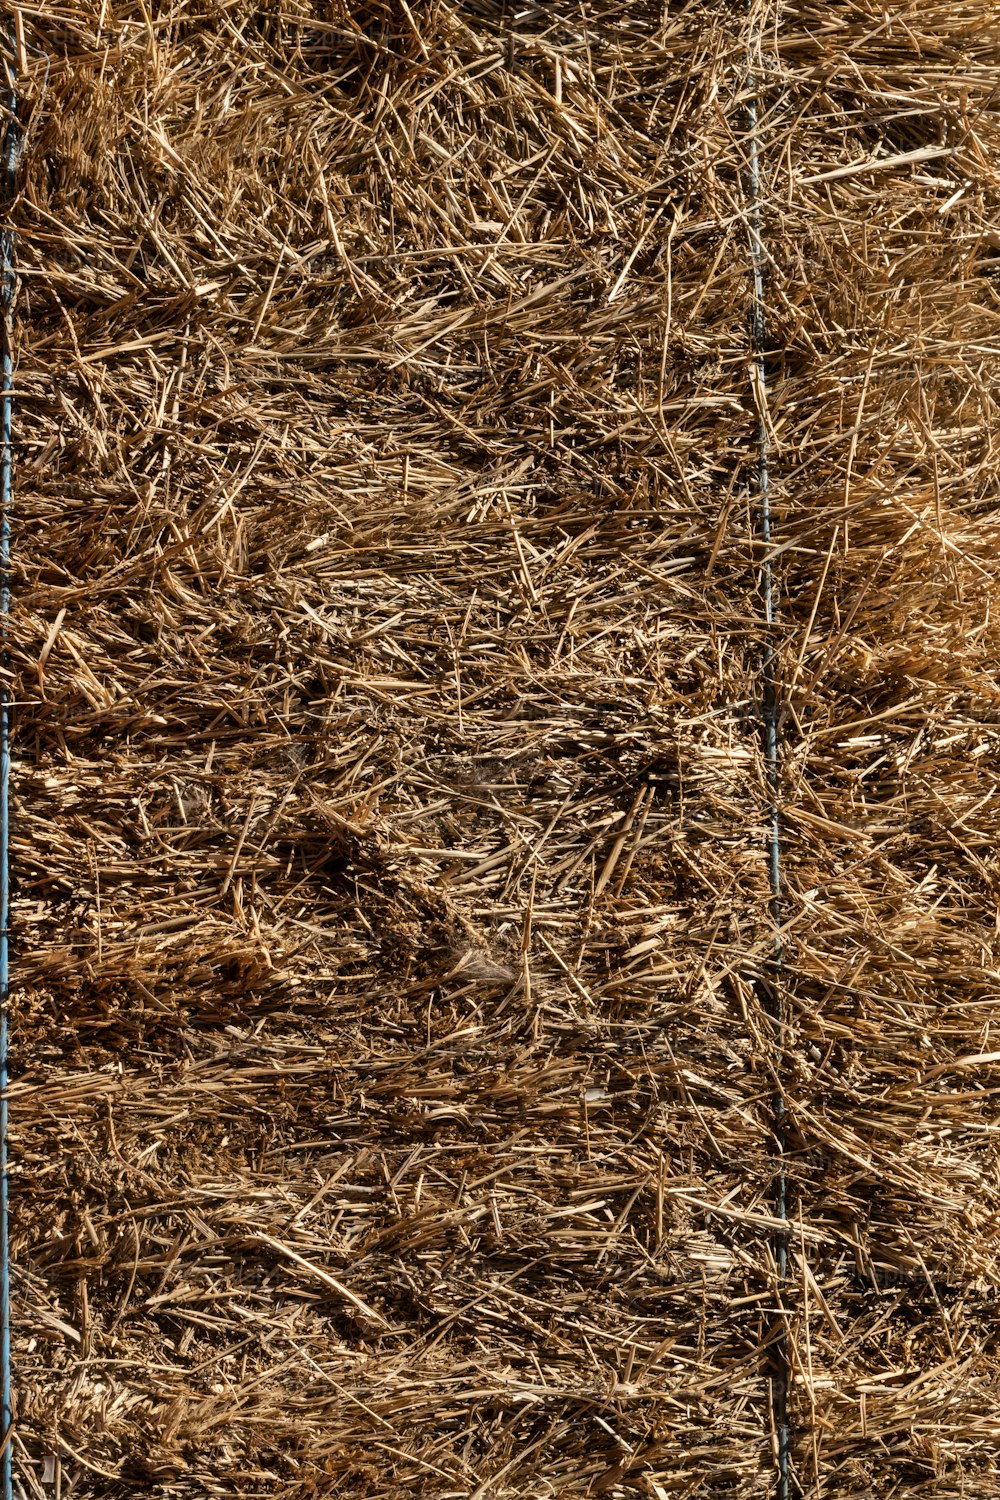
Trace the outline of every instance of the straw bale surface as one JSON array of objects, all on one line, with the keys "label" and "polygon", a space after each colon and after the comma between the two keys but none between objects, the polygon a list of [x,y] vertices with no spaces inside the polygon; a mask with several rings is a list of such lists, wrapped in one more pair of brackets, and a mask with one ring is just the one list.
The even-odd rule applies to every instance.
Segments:
[{"label": "straw bale surface", "polygon": [[[18,202],[16,573],[11,655],[17,704],[12,1182],[18,1471],[33,1496],[54,1453],[65,1497],[761,1497],[775,1492],[774,1380],[788,1339],[794,1489],[817,1497],[998,1495],[998,881],[1000,725],[996,389],[1000,349],[1000,12],[986,0],[807,0],[751,11],[720,3],[277,0],[58,0],[24,12],[27,143]],[[766,848],[770,798],[761,732],[765,645],[756,473],[758,408],[770,431],[779,621],[772,635],[781,705],[784,970],[775,976]],[[756,74],[769,311],[766,394],[752,379],[747,191],[747,48]],[[784,1093],[792,1226],[788,1282],[775,1281],[776,1089]]]}]

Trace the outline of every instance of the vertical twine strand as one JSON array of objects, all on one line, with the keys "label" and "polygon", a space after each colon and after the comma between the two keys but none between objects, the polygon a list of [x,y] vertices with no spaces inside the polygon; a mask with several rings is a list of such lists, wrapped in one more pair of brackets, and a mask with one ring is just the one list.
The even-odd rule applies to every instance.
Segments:
[{"label": "vertical twine strand", "polygon": [[[10,1318],[10,1271],[8,1165],[8,1031],[10,890],[9,871],[10,695],[5,681],[0,681],[0,1401],[3,1429],[2,1500],[12,1500],[12,1400]],[[2,345],[0,387],[0,614],[4,636],[10,601],[10,515],[12,499],[12,433],[13,367],[11,337],[11,321],[15,282],[13,232],[8,226],[0,235],[0,316]],[[3,207],[8,209],[15,195],[19,141],[14,66],[14,36],[9,22],[3,105],[6,112],[2,147]]]},{"label": "vertical twine strand", "polygon": [[[758,503],[760,535],[763,545],[762,588],[766,634],[763,663],[763,712],[766,768],[769,800],[768,863],[772,928],[772,971],[774,986],[769,1010],[777,1028],[780,1072],[784,1010],[781,991],[783,953],[781,931],[781,838],[779,804],[779,726],[775,652],[771,633],[778,612],[771,550],[770,443],[767,422],[767,382],[766,359],[767,331],[758,126],[756,40],[751,41],[747,57],[748,225],[753,279],[751,338],[756,419],[755,486]],[[782,1309],[782,1324],[775,1344],[771,1391],[777,1442],[777,1469],[776,1500],[790,1500],[789,1356]],[[772,1097],[772,1118],[778,1158],[774,1189],[776,1218],[787,1223],[788,1189],[784,1166],[785,1144],[785,1102],[779,1086]],[[779,1230],[773,1242],[779,1291],[787,1276],[788,1231]]]}]

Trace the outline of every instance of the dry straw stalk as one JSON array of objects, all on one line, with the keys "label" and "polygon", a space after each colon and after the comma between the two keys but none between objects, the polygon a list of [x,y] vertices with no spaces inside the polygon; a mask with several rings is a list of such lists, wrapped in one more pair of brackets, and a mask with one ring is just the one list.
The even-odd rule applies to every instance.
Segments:
[{"label": "dry straw stalk", "polygon": [[[987,0],[815,0],[745,10],[721,3],[267,0],[55,0],[22,10],[29,135],[19,201],[17,569],[11,651],[17,704],[14,1199],[18,1469],[29,1494],[116,1497],[765,1497],[775,1488],[770,1376],[782,1325],[792,1360],[793,1480],[811,1498],[997,1495],[998,756],[1000,730],[996,394],[1000,339],[1000,12]],[[754,510],[745,76],[754,37],[768,298],[767,415],[772,446],[785,883],[785,1033],[769,1021],[768,785],[760,732],[763,558]],[[787,1098],[793,1226],[788,1284],[774,1280],[774,1087]]]}]

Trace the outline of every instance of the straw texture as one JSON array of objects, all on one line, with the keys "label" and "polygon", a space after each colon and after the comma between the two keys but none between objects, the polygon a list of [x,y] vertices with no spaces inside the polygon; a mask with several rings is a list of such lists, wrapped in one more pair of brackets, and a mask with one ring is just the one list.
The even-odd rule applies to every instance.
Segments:
[{"label": "straw texture", "polygon": [[[31,118],[20,193],[14,614],[16,920],[12,1174],[18,1472],[31,1495],[204,1497],[762,1497],[775,1491],[772,1377],[783,1330],[790,1357],[794,1491],[822,1497],[997,1495],[997,866],[1000,723],[996,424],[1000,13],[982,0],[797,5],[404,3],[57,2],[24,13],[23,71]],[[746,82],[751,60],[759,123],[777,625],[765,627],[753,472],[763,391],[752,358]],[[777,1033],[767,855],[770,797],[760,718],[768,643],[780,698],[785,1024]],[[774,1275],[775,1089],[785,1095],[791,1237],[787,1283]]]}]

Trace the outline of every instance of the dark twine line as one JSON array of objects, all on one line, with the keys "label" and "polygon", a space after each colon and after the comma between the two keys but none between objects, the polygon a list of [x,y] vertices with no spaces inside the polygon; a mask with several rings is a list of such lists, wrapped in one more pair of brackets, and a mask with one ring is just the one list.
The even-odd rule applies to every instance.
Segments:
[{"label": "dark twine line", "polygon": [[[771,538],[770,444],[766,406],[766,357],[767,333],[764,269],[766,255],[762,238],[757,86],[752,50],[748,55],[746,120],[748,128],[748,222],[753,278],[751,325],[757,445],[755,484],[759,505],[760,534],[764,547],[762,587],[767,634],[763,661],[763,710],[765,753],[769,799],[768,865],[773,938],[771,972],[774,984],[767,987],[765,1004],[777,1030],[778,1074],[782,1073],[784,1012],[781,984],[783,961],[781,926],[781,856],[778,695],[773,630],[777,612],[776,589],[770,548]],[[789,1415],[790,1362],[782,1287],[788,1276],[788,1231],[780,1229],[773,1238],[778,1288],[780,1327],[772,1346],[771,1399],[777,1438],[777,1467],[776,1500],[789,1500],[791,1431]],[[788,1222],[788,1184],[784,1166],[787,1143],[785,1100],[779,1083],[772,1097],[772,1121],[777,1158],[774,1186],[776,1218]]]},{"label": "dark twine line", "polygon": [[[3,1423],[2,1486],[3,1500],[13,1500],[9,1207],[8,1158],[8,1113],[9,1053],[8,1022],[10,885],[9,872],[10,694],[6,681],[0,681],[0,1414]],[[0,638],[5,640],[10,601],[10,517],[12,498],[12,434],[13,370],[11,322],[15,285],[13,229],[7,225],[0,233],[0,342],[0,522]],[[3,108],[6,115],[0,152],[3,210],[9,209],[15,197],[21,137],[15,85],[16,32],[13,17],[7,21]],[[2,664],[6,668],[6,650],[2,650]]]}]

